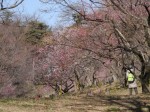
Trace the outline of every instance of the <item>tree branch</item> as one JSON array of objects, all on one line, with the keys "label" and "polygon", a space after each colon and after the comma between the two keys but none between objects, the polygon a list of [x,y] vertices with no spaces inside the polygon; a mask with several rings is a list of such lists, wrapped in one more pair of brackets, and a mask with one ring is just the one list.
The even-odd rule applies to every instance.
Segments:
[{"label": "tree branch", "polygon": [[3,0],[2,0],[0,4],[0,6],[1,4],[0,11],[8,9],[10,9],[14,8],[18,6],[22,3],[23,3],[24,0],[18,0],[11,5],[7,7],[4,7],[4,3]]}]

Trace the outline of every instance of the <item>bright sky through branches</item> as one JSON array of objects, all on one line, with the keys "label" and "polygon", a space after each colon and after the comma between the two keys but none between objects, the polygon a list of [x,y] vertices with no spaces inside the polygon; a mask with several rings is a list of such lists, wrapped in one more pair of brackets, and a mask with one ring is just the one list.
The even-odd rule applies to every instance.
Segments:
[{"label": "bright sky through branches", "polygon": [[[15,12],[18,13],[20,13],[27,16],[31,16],[32,17],[34,15],[39,18],[39,21],[41,21],[45,23],[51,27],[52,25],[52,27],[56,27],[60,25],[67,26],[71,24],[72,24],[71,11],[67,13],[63,13],[68,11],[70,10],[66,9],[60,5],[57,4],[57,6],[53,1],[51,4],[47,3],[48,4],[44,3],[46,4],[40,2],[40,0],[25,0],[23,3],[16,8],[15,7]],[[68,0],[68,4],[72,4],[76,6],[82,6],[81,0]],[[88,6],[85,7],[90,7],[90,5],[91,5],[89,1],[88,0],[84,3]],[[48,13],[45,13],[46,12]]]},{"label": "bright sky through branches", "polygon": [[50,11],[49,13],[45,13],[41,11],[44,10],[45,12],[47,8],[48,9],[50,10],[50,9],[55,7],[53,6],[50,7],[50,5],[43,4],[38,0],[25,0],[21,5],[14,9],[17,14],[18,12],[22,14],[31,16],[36,15],[36,17],[39,17],[39,20],[43,22],[44,22],[50,26],[55,26],[57,21],[57,13],[54,11]]}]

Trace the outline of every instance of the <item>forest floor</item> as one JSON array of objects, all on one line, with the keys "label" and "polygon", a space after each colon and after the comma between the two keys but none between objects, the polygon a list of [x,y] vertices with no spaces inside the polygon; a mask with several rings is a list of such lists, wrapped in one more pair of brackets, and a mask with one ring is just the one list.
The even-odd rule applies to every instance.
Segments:
[{"label": "forest floor", "polygon": [[137,95],[130,96],[128,95],[128,91],[129,90],[120,88],[121,89],[111,90],[110,93],[106,93],[108,94],[103,93],[101,89],[97,87],[97,88],[90,89],[90,92],[89,89],[88,89],[83,92],[78,93],[74,94],[70,94],[64,95],[57,97],[34,99],[25,98],[11,99],[0,99],[0,112],[150,112],[149,110],[150,108],[150,95],[144,95],[140,93]]}]

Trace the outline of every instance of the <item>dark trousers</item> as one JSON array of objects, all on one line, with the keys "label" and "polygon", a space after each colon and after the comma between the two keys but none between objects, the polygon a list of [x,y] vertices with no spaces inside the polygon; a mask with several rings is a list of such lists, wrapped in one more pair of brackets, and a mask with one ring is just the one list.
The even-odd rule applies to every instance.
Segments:
[{"label": "dark trousers", "polygon": [[135,88],[129,88],[129,94],[132,95],[132,91],[134,90],[136,95],[137,93],[138,95],[138,91],[136,86]]}]

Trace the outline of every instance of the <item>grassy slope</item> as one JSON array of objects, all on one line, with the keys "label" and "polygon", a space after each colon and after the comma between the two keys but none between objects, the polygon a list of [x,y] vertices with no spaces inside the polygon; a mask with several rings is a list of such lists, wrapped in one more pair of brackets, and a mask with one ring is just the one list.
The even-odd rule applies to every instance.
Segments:
[{"label": "grassy slope", "polygon": [[92,90],[91,88],[92,94],[87,95],[89,89],[84,91],[83,93],[77,94],[72,94],[59,97],[52,99],[6,99],[1,99],[0,102],[0,112],[137,112],[139,111],[140,112],[142,108],[147,107],[145,108],[149,108],[150,104],[150,96],[148,95],[144,95],[140,94],[137,96],[129,97],[127,94],[127,90],[123,89],[120,89],[112,90],[110,95],[105,95],[104,92],[100,91],[99,88],[93,88]]}]

